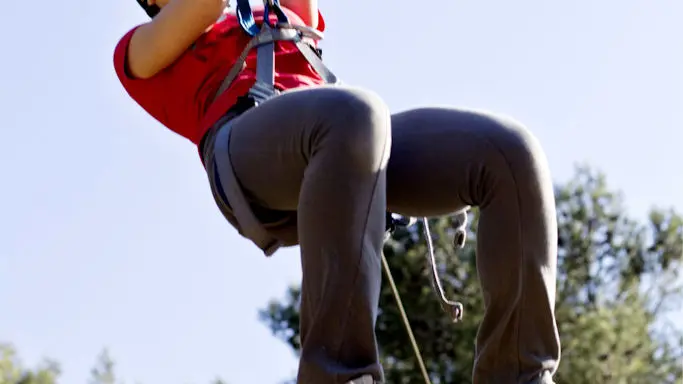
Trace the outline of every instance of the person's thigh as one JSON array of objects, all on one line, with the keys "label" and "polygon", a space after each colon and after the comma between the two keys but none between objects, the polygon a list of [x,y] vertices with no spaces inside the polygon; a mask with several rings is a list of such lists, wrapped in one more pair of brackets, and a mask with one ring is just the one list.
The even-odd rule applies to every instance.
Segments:
[{"label": "person's thigh", "polygon": [[[371,374],[378,379],[382,376],[374,331],[381,285],[381,253],[385,227],[386,197],[386,170],[391,144],[389,109],[376,94],[359,89],[343,87],[321,87],[285,93],[245,113],[233,122],[228,151],[234,172],[247,197],[253,204],[273,210],[296,212],[296,230],[300,247],[302,272],[301,319],[301,352],[298,383],[328,383],[345,382],[354,377]],[[226,151],[224,140],[215,144],[216,151]],[[219,168],[228,162],[216,164]]]},{"label": "person's thigh", "polygon": [[[297,211],[302,184],[310,160],[323,145],[329,145],[332,140],[343,145],[354,142],[354,136],[363,136],[367,132],[358,132],[362,124],[354,124],[354,117],[372,115],[371,108],[379,101],[374,94],[357,88],[334,86],[319,87],[290,90],[241,115],[234,123],[231,134],[229,152],[235,174],[249,200],[264,208],[281,211]],[[362,145],[355,149],[362,156]],[[348,135],[348,139],[335,139]]]},{"label": "person's thigh", "polygon": [[395,213],[411,216],[436,216],[449,214],[468,206],[481,204],[485,193],[481,181],[492,165],[506,167],[504,156],[498,146],[501,140],[506,141],[515,140],[519,135],[514,126],[504,119],[484,112],[463,109],[430,107],[409,110],[392,115],[392,152],[387,171],[387,188],[388,209]]}]

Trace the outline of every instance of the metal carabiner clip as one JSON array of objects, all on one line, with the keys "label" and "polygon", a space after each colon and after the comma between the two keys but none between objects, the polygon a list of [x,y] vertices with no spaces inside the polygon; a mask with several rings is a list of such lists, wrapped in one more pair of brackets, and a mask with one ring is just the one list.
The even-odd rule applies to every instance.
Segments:
[{"label": "metal carabiner clip", "polygon": [[[429,225],[428,218],[424,217],[421,219],[423,226],[424,237],[427,244],[427,251],[426,255],[427,261],[430,267],[430,279],[434,290],[440,303],[441,308],[449,315],[453,322],[457,322],[462,319],[464,312],[464,307],[462,303],[448,299],[442,286],[437,266],[433,241]],[[455,213],[452,219],[452,225],[455,230],[454,244],[456,248],[463,248],[466,240],[467,214],[469,207],[465,208]],[[387,240],[398,226],[406,228],[410,227],[416,222],[416,218],[397,215],[387,212],[387,227],[386,238]]]},{"label": "metal carabiner clip", "polygon": [[[259,26],[255,22],[252,10],[248,0],[237,0],[236,14],[241,27],[247,34],[253,37],[257,35],[260,31]],[[289,23],[288,18],[280,6],[279,0],[264,0],[264,9],[263,22],[273,28],[277,26],[270,22],[269,16],[271,12],[275,13],[278,19],[278,24],[283,23]]]},{"label": "metal carabiner clip", "polygon": [[[289,24],[289,20],[288,18],[280,6],[279,0],[264,0],[264,22],[268,24],[270,27],[275,28],[277,24]],[[276,15],[278,20],[276,24],[271,23],[269,16],[271,11]]]},{"label": "metal carabiner clip", "polygon": [[435,256],[435,252],[429,226],[428,220],[425,216],[422,220],[424,232],[427,244],[428,251],[426,257],[431,270],[431,274],[432,286],[440,302],[441,307],[451,318],[452,322],[457,322],[462,319],[464,312],[464,307],[462,303],[455,301],[449,300],[446,296],[442,286],[441,281],[437,267]]}]

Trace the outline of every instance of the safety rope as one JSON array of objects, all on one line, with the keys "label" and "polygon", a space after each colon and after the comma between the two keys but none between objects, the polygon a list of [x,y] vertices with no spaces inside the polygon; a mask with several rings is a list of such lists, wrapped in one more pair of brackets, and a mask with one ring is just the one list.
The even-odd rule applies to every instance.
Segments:
[{"label": "safety rope", "polygon": [[[432,286],[438,295],[440,303],[442,309],[449,314],[453,322],[457,322],[461,320],[463,315],[463,305],[458,302],[449,300],[446,296],[441,283],[437,266],[433,241],[429,225],[428,218],[424,217],[420,220],[422,221],[424,237],[427,244],[427,259],[430,266]],[[425,384],[431,384],[431,380],[427,371],[425,363],[417,342],[414,336],[410,322],[402,303],[401,295],[395,284],[392,273],[384,252],[382,252],[382,264],[400,313],[402,321],[407,333],[419,367],[423,377]],[[452,226],[455,230],[454,245],[457,248],[463,248],[466,240],[467,218],[468,206],[460,211],[456,212],[452,218]],[[389,239],[397,227],[401,227],[408,228],[414,224],[415,220],[411,218],[397,217],[387,214],[388,225],[388,229],[385,240]]]},{"label": "safety rope", "polygon": [[382,252],[382,264],[396,302],[405,328],[407,333],[422,375],[426,384],[432,384],[417,342],[414,336],[410,322],[402,303],[402,299],[394,281],[392,273],[385,255]]}]

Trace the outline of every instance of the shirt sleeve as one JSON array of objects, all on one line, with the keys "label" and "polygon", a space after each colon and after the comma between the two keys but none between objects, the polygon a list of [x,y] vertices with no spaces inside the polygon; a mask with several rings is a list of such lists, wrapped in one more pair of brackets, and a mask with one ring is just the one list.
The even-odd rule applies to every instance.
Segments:
[{"label": "shirt sleeve", "polygon": [[321,32],[324,32],[326,24],[325,25],[325,20],[320,10],[318,10],[318,25],[316,29]]},{"label": "shirt sleeve", "polygon": [[120,82],[130,97],[135,101],[149,114],[167,127],[168,123],[164,103],[167,97],[165,90],[168,83],[162,73],[147,79],[142,79],[136,78],[130,74],[128,67],[127,60],[128,49],[132,35],[139,26],[137,26],[125,34],[119,41],[115,48],[113,58],[115,71]]}]

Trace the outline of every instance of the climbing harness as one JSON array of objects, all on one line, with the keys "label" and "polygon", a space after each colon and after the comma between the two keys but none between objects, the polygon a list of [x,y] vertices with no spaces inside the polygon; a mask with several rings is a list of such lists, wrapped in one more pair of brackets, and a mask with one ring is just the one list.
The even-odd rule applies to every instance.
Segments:
[{"label": "climbing harness", "polygon": [[[248,0],[237,0],[236,13],[241,29],[252,38],[231,68],[215,95],[214,100],[229,88],[234,80],[245,67],[247,57],[252,49],[256,49],[256,81],[247,93],[239,99],[237,112],[232,111],[233,117],[280,94],[274,85],[275,65],[275,41],[292,41],[326,84],[341,84],[340,80],[326,67],[321,58],[321,53],[316,47],[316,42],[323,39],[323,33],[307,26],[295,25],[290,23],[278,0],[264,0],[264,10],[263,21],[260,26],[256,23]],[[236,220],[243,235],[251,240],[269,256],[282,246],[281,242],[269,235],[255,216],[234,175],[229,156],[223,153],[215,153],[216,161],[226,165],[220,169],[228,170],[218,175],[228,187],[222,193],[230,203]],[[427,260],[430,267],[431,282],[442,308],[450,317],[453,322],[461,320],[463,313],[463,304],[447,299],[441,284],[428,218],[421,218],[425,238],[427,243]],[[393,277],[386,257],[382,253],[382,263],[424,379],[427,384],[431,384],[429,376]],[[468,206],[454,214],[452,223],[455,230],[454,245],[458,248],[463,248],[466,240],[467,214]],[[416,223],[416,219],[386,212],[386,241],[398,227],[409,227]],[[222,118],[215,126],[221,126],[214,134],[227,144],[232,123]],[[157,6],[148,6],[146,0],[136,0],[150,17],[154,17],[160,10]],[[274,24],[270,19],[271,11],[278,19]]]},{"label": "climbing harness", "polygon": [[[327,84],[341,84],[339,80],[326,66],[321,59],[321,53],[313,47],[316,42],[323,39],[323,33],[311,27],[290,24],[288,18],[279,5],[279,0],[264,0],[264,23],[259,27],[256,23],[248,0],[238,0],[236,12],[241,28],[252,38],[230,70],[218,90],[214,99],[227,90],[235,79],[244,68],[247,57],[252,49],[257,48],[256,67],[256,81],[246,95],[254,100],[254,106],[280,94],[280,91],[275,88],[274,82],[275,66],[274,68],[275,52],[274,46],[276,41],[289,41],[293,42],[311,66],[323,80]],[[277,17],[277,23],[273,24],[269,18],[271,10]]]}]

